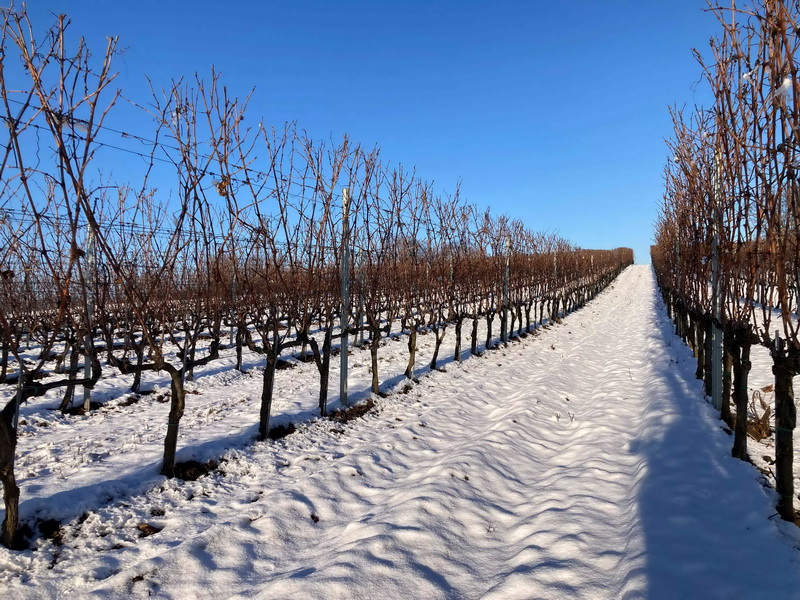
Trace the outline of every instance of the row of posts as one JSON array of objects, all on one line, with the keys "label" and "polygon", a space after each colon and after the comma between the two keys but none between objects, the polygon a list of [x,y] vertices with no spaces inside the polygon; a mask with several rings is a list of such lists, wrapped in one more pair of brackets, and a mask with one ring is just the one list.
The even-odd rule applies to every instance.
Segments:
[{"label": "row of posts", "polygon": [[[351,200],[348,187],[342,190],[342,228],[341,293],[341,340],[340,363],[340,401],[343,406],[348,406],[348,333],[349,325],[348,321],[350,297],[349,281],[350,245],[350,225],[349,221]],[[92,338],[91,334],[94,311],[94,234],[89,224],[87,231],[86,257],[87,279],[86,299],[87,315],[87,331],[84,342],[86,353],[84,368],[84,378],[88,380],[91,376],[91,366],[88,355]],[[503,310],[507,310],[509,306],[510,259],[512,243],[510,236],[506,240],[506,250],[503,289]],[[84,386],[84,408],[87,413],[90,409],[91,391],[88,386]],[[18,403],[15,419],[19,418],[19,405],[22,393],[22,374],[21,369],[18,380]],[[507,319],[502,319],[501,339],[505,343],[508,337]],[[234,329],[232,322],[230,330],[230,339],[233,344]],[[232,297],[236,295],[236,281],[233,282]]]},{"label": "row of posts", "polygon": [[[94,312],[94,288],[95,266],[95,251],[94,234],[90,224],[87,224],[87,237],[85,254],[86,258],[86,279],[87,283],[85,294],[87,323],[86,324],[86,334],[84,338],[84,379],[89,380],[92,374],[89,356],[92,342],[92,332]],[[13,429],[18,431],[21,404],[23,396],[24,378],[24,368],[20,362],[17,371],[17,387],[15,401],[15,409],[13,419]],[[90,412],[91,390],[89,386],[84,385],[84,413]],[[72,349],[77,352],[77,347]]]},{"label": "row of posts", "polygon": [[[711,340],[711,398],[713,406],[718,410],[722,410],[723,372],[723,331],[721,327],[722,317],[722,289],[720,284],[719,239],[721,223],[720,206],[722,195],[722,164],[718,152],[715,156],[715,167],[712,173],[712,198],[714,209],[714,217],[711,224],[712,237],[711,242],[711,263],[712,271],[711,275],[712,313]],[[676,241],[674,250],[677,258],[677,276],[680,281],[680,258]]]},{"label": "row of posts", "polygon": [[[350,256],[350,228],[349,224],[350,204],[349,188],[343,188],[342,193],[342,239],[341,282],[341,300],[340,325],[341,329],[340,362],[340,401],[343,406],[349,406],[348,393],[348,341],[350,292],[349,288],[350,278],[349,268]],[[510,302],[509,292],[510,262],[512,243],[511,237],[506,237],[506,247],[503,290],[503,310],[508,310]],[[508,318],[503,318],[502,322],[501,339],[505,344],[508,339]],[[453,275],[451,262],[451,279]]]},{"label": "row of posts", "polygon": [[712,338],[711,342],[712,350],[712,366],[711,379],[712,403],[717,410],[722,410],[723,357],[723,332],[721,328],[722,314],[722,291],[720,283],[719,252],[719,204],[722,196],[721,191],[721,162],[718,152],[715,156],[715,166],[713,191],[714,199],[715,216],[712,227],[712,244],[711,248],[712,270]]},{"label": "row of posts", "polygon": [[[722,406],[723,346],[723,332],[721,328],[722,292],[719,282],[719,235],[717,219],[713,219],[711,256],[712,262],[712,380],[711,384],[713,405],[719,410]],[[341,319],[340,384],[340,400],[343,406],[348,406],[348,331],[349,299],[350,226],[349,222],[350,204],[349,190],[345,187],[342,191],[342,228]],[[94,236],[91,225],[87,225],[86,263],[88,284],[86,292],[87,321],[87,331],[84,342],[86,352],[84,364],[84,378],[88,380],[91,376],[91,367],[89,353],[92,341],[91,329],[94,312]],[[503,310],[507,310],[509,303],[510,258],[512,243],[511,238],[507,236],[503,288]],[[715,205],[721,196],[720,160],[717,155],[714,183]],[[22,396],[23,372],[19,369],[17,397],[17,409],[15,413],[15,430],[19,419],[19,406]],[[84,411],[90,411],[91,391],[88,386],[84,386]],[[508,338],[507,319],[502,319],[501,339],[505,344]],[[231,344],[233,340],[233,323],[230,332]],[[236,292],[235,283],[231,293],[235,296]],[[554,273],[557,265],[554,259]]]}]

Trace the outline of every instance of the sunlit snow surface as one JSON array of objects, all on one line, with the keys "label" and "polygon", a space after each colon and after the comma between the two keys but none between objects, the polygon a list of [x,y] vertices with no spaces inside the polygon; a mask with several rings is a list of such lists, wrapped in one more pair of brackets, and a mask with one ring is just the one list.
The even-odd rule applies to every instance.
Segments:
[{"label": "sunlit snow surface", "polygon": [[[406,341],[389,342],[380,350],[382,374],[398,392],[378,401],[379,411],[346,426],[320,419],[298,427],[298,432],[276,443],[249,444],[255,430],[260,379],[211,366],[192,386],[201,394],[188,396],[179,458],[226,456],[219,472],[195,482],[168,481],[157,474],[167,405],[150,400],[83,418],[66,419],[35,405],[25,408],[28,427],[19,447],[23,517],[66,519],[61,547],[40,539],[35,550],[15,553],[0,550],[2,598],[92,597],[231,598],[493,598],[594,599],[643,598],[800,598],[800,542],[792,527],[775,522],[774,493],[760,485],[757,469],[729,457],[731,441],[702,395],[690,351],[671,333],[648,266],[631,267],[590,305],[528,339],[463,363],[445,362],[446,373],[421,374],[420,383],[403,394]],[[278,422],[308,417],[315,402],[317,371],[310,363],[281,373],[276,385]],[[354,351],[352,389],[363,396],[368,382],[368,354]],[[432,336],[419,337],[420,361],[429,360]],[[144,522],[164,530],[142,539],[136,526]],[[442,354],[451,354],[453,332],[448,332]]]}]

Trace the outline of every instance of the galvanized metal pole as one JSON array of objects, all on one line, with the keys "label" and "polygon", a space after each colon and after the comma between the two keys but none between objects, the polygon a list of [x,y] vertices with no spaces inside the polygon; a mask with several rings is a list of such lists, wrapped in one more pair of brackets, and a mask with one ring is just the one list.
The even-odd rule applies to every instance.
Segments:
[{"label": "galvanized metal pole", "polygon": [[234,342],[234,324],[236,317],[236,305],[237,285],[237,281],[235,276],[232,281],[231,296],[231,320],[229,338],[229,346],[232,346]]},{"label": "galvanized metal pole", "polygon": [[719,206],[721,199],[721,164],[718,152],[715,156],[714,197],[714,205],[712,231],[712,314],[713,318],[712,327],[712,371],[711,375],[712,403],[716,409],[721,410],[722,405],[723,353],[723,332],[721,328],[722,310],[722,300],[721,295],[719,255],[720,215]]},{"label": "galvanized metal pole", "polygon": [[506,250],[504,276],[503,291],[503,317],[501,320],[502,325],[501,336],[502,343],[507,343],[508,339],[508,334],[507,330],[508,326],[509,290],[510,266],[511,242],[510,235],[506,239]]},{"label": "galvanized metal pole", "polygon": [[[84,342],[85,355],[84,362],[84,379],[91,379],[91,368],[89,356],[92,342],[92,335],[94,303],[94,235],[90,224],[87,224],[87,233],[86,262],[88,288],[86,293],[87,297],[87,331]],[[91,391],[89,387],[84,385],[84,412],[88,413],[90,410]]]},{"label": "galvanized metal pole", "polygon": [[19,417],[20,409],[22,400],[23,380],[23,371],[21,363],[18,366],[18,375],[16,396],[15,403],[15,410],[13,423],[13,427],[14,431],[18,431]]},{"label": "galvanized metal pole", "polygon": [[[558,279],[557,257],[557,253],[554,251],[553,258],[553,275],[554,279],[553,290],[553,298],[552,302],[555,302],[557,297],[556,293],[558,285],[557,281]],[[558,318],[558,315],[554,315],[553,311],[551,309],[551,317]]]},{"label": "galvanized metal pole", "polygon": [[181,374],[181,382],[185,384],[188,358],[189,330],[187,324],[189,320],[189,313],[187,312],[184,317],[184,343],[182,363]]},{"label": "galvanized metal pole", "polygon": [[454,265],[452,253],[449,257],[449,273],[450,293],[449,297],[448,318],[455,317],[454,294],[455,293],[454,284]]},{"label": "galvanized metal pole", "polygon": [[364,326],[365,316],[364,278],[365,273],[363,266],[363,259],[361,251],[356,250],[354,266],[357,269],[359,286],[358,307],[358,320],[356,324],[359,331],[358,336],[358,345],[363,346],[365,342],[365,330]]},{"label": "galvanized metal pole", "polygon": [[350,197],[348,188],[343,188],[342,193],[342,204],[343,208],[342,219],[341,290],[341,312],[340,316],[341,334],[340,359],[340,401],[343,406],[348,406],[348,328],[349,298],[349,277],[350,243],[349,219]]}]

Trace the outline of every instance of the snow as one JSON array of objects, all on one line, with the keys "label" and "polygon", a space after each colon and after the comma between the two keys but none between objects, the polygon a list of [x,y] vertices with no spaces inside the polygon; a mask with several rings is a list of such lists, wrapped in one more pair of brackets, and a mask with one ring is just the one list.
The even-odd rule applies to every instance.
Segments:
[{"label": "snow", "polygon": [[[0,582],[7,598],[77,597],[102,598],[491,598],[800,598],[800,539],[796,529],[775,518],[775,493],[762,485],[758,469],[730,457],[731,439],[703,395],[690,351],[672,334],[649,266],[634,266],[588,306],[522,340],[463,362],[443,361],[445,372],[418,371],[419,384],[404,382],[406,341],[388,341],[381,351],[381,379],[389,378],[387,398],[376,398],[377,410],[347,424],[312,418],[318,373],[310,363],[279,373],[276,422],[294,421],[299,431],[277,442],[254,444],[260,377],[209,365],[191,386],[201,394],[188,396],[179,459],[223,457],[219,470],[194,482],[168,480],[157,474],[167,407],[149,396],[127,407],[115,400],[89,418],[63,417],[46,410],[57,397],[24,408],[25,432],[19,447],[23,518],[60,519],[63,545],[39,538],[34,549],[15,553],[0,548]],[[355,349],[350,387],[358,398],[368,398],[368,352]],[[419,336],[419,364],[431,355],[433,336]],[[123,377],[106,383],[109,396],[125,386]],[[144,523],[163,530],[144,538],[137,527]],[[451,330],[442,349],[453,348]]]},{"label": "snow", "polygon": [[793,82],[791,78],[787,76],[783,80],[781,84],[777,90],[777,94],[780,96],[787,97],[792,88]]}]

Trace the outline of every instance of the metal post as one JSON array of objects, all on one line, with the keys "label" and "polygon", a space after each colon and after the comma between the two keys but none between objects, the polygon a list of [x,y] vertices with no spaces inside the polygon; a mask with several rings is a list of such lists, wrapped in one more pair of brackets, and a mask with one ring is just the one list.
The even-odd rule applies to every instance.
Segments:
[{"label": "metal post", "polygon": [[501,320],[502,325],[501,336],[501,341],[506,344],[508,340],[508,335],[507,331],[508,323],[509,293],[510,264],[511,244],[511,239],[509,235],[506,239],[506,250],[504,276],[503,291],[503,317]]},{"label": "metal post", "polygon": [[350,242],[349,219],[350,197],[348,188],[343,188],[342,193],[342,204],[343,208],[342,219],[342,253],[341,276],[341,297],[342,295],[340,322],[341,326],[340,366],[340,401],[343,406],[348,406],[348,323],[349,301],[349,266],[350,254],[349,250]]},{"label": "metal post", "polygon": [[449,297],[448,318],[455,317],[455,313],[454,296],[455,292],[454,273],[454,263],[452,253],[449,257],[449,272],[450,292]]},{"label": "metal post", "polygon": [[23,381],[23,371],[21,361],[18,365],[18,375],[14,417],[13,424],[13,428],[15,432],[18,431],[19,416],[22,399],[22,395],[23,387],[22,383]]},{"label": "metal post", "polygon": [[454,267],[453,258],[451,254],[449,257],[449,273],[450,279],[451,289],[452,291],[452,286],[454,286]]},{"label": "metal post", "polygon": [[181,381],[184,385],[186,380],[186,375],[188,360],[188,343],[189,339],[188,318],[188,313],[186,313],[184,317],[184,345],[182,362],[181,375]]},{"label": "metal post", "polygon": [[[553,254],[554,285],[553,283],[553,301],[554,303],[557,297],[558,279],[557,258],[557,254],[555,251]],[[551,309],[551,316],[558,318],[558,314],[554,315]]]},{"label": "metal post", "polygon": [[359,331],[358,336],[358,345],[363,346],[365,342],[365,333],[364,329],[365,311],[364,282],[364,275],[363,260],[361,252],[362,251],[356,250],[354,265],[358,270],[359,293],[358,318],[357,327]]},{"label": "metal post", "polygon": [[796,314],[800,316],[800,280],[799,278],[796,282]]},{"label": "metal post", "polygon": [[229,339],[229,346],[232,346],[234,343],[234,323],[236,315],[236,305],[237,285],[237,281],[235,276],[232,281],[231,296],[232,305],[231,306],[231,319]]},{"label": "metal post", "polygon": [[718,153],[715,157],[716,165],[713,190],[714,196],[714,217],[712,227],[712,314],[713,318],[712,327],[712,386],[712,403],[716,409],[721,410],[722,405],[723,353],[723,332],[721,328],[722,308],[721,287],[719,279],[719,230],[720,226],[719,211],[719,203],[721,199],[721,188],[720,159]]},{"label": "metal post", "polygon": [[[94,235],[90,224],[87,224],[86,268],[87,270],[87,323],[87,331],[84,343],[85,354],[84,365],[84,379],[91,379],[91,368],[89,356],[92,342],[92,335],[94,304]],[[90,409],[91,390],[88,386],[84,385],[84,412],[88,413]]]}]

